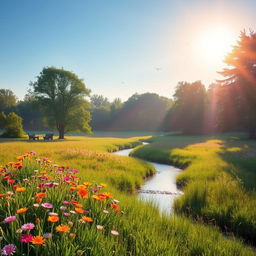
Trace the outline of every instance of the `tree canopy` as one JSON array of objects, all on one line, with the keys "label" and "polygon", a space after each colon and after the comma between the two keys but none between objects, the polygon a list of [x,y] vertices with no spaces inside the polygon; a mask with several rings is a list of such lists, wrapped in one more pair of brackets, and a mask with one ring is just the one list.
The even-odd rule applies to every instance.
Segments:
[{"label": "tree canopy", "polygon": [[71,131],[80,131],[89,133],[91,130],[89,124],[90,119],[89,104],[85,97],[90,95],[90,90],[86,88],[84,82],[78,78],[76,74],[66,70],[53,67],[47,67],[42,70],[35,83],[31,83],[33,94],[39,103],[47,120],[49,125],[56,128],[58,130],[60,139],[64,139],[64,134]]},{"label": "tree canopy", "polygon": [[232,103],[230,107],[234,109],[240,121],[249,132],[251,138],[256,138],[256,33],[251,30],[248,35],[244,30],[240,35],[240,39],[237,45],[233,47],[231,52],[226,56],[225,63],[229,66],[220,73],[226,78],[219,81],[222,86],[227,88],[226,91],[231,95]]},{"label": "tree canopy", "polygon": [[3,111],[5,111],[7,109],[15,106],[17,102],[17,98],[14,94],[12,90],[6,89],[0,89],[0,112]]}]

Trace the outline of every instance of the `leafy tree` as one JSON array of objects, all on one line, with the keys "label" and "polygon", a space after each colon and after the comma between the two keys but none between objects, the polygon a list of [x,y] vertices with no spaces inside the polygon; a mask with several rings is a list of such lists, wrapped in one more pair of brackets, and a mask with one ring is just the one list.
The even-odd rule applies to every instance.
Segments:
[{"label": "leafy tree", "polygon": [[2,137],[9,137],[18,138],[23,137],[24,133],[22,125],[22,118],[13,112],[10,113],[6,115],[4,112],[1,112],[0,115],[0,127],[4,129],[5,131]]},{"label": "leafy tree", "polygon": [[89,133],[91,130],[89,124],[90,119],[89,104],[84,97],[89,96],[90,90],[86,88],[84,82],[78,78],[76,74],[66,70],[53,67],[45,67],[38,77],[36,82],[30,84],[35,97],[38,101],[48,122],[51,127],[56,127],[59,133],[59,139],[63,139],[65,133],[72,131],[81,131]]},{"label": "leafy tree", "polygon": [[224,68],[222,72],[218,72],[227,78],[219,81],[223,87],[228,87],[229,94],[232,95],[232,104],[230,107],[234,107],[236,116],[239,117],[240,123],[248,130],[250,138],[256,139],[256,32],[250,31],[248,35],[244,30],[240,35],[240,39],[235,47],[233,45],[232,51],[225,57],[225,62],[228,66],[228,68]]},{"label": "leafy tree", "polygon": [[100,95],[94,94],[93,96],[92,94],[90,101],[93,108],[106,108],[106,107],[108,108],[110,106],[110,102],[108,100],[108,98],[107,98],[102,95]]},{"label": "leafy tree", "polygon": [[5,110],[11,107],[13,107],[15,106],[17,102],[17,98],[11,90],[7,89],[0,89],[0,112]]},{"label": "leafy tree", "polygon": [[174,104],[167,116],[166,121],[170,123],[166,125],[169,129],[183,132],[187,134],[201,134],[204,130],[204,122],[207,98],[205,88],[201,81],[197,81],[192,83],[184,82],[179,82],[174,95]]}]

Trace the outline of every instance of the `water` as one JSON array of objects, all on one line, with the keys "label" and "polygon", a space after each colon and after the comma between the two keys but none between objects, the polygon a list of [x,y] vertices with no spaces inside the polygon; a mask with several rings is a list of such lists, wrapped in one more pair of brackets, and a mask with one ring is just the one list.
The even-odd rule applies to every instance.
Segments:
[{"label": "water", "polygon": [[[173,208],[173,203],[176,198],[183,193],[177,188],[176,181],[176,177],[181,171],[181,169],[176,168],[172,166],[164,164],[160,164],[152,162],[148,162],[154,166],[157,172],[155,175],[147,179],[146,181],[139,191],[138,196],[139,199],[147,201],[152,201],[158,205],[160,212],[165,213],[172,213],[173,211],[172,206]],[[122,156],[129,156],[129,153],[134,149],[125,149],[113,153]]]}]

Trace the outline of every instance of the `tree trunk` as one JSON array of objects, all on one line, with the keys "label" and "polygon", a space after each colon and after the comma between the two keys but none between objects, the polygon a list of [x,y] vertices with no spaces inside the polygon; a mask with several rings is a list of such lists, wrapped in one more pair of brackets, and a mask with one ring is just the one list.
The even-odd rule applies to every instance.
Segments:
[{"label": "tree trunk", "polygon": [[58,128],[59,135],[59,139],[64,139],[64,135],[65,131],[64,133],[64,127],[62,126],[60,126],[59,130]]}]

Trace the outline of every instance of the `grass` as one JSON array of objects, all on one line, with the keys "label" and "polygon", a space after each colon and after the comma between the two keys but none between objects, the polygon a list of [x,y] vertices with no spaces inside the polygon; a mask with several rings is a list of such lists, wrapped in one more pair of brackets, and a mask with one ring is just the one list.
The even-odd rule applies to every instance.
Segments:
[{"label": "grass", "polygon": [[133,155],[142,158],[160,162],[170,163],[184,168],[184,170],[177,178],[178,185],[182,187],[185,194],[175,201],[174,206],[176,213],[183,214],[197,220],[216,225],[226,232],[232,233],[250,243],[255,243],[256,231],[256,204],[255,191],[256,183],[255,158],[253,158],[256,148],[256,142],[227,136],[212,138],[200,136],[189,137],[175,136],[166,136],[158,138],[154,138],[152,144],[144,147],[140,147],[132,152]]},{"label": "grass", "polygon": [[[65,141],[47,142],[7,141],[0,141],[0,163],[4,164],[9,161],[16,161],[16,156],[32,149],[36,151],[40,159],[45,156],[62,166],[71,166],[79,171],[77,175],[80,179],[77,184],[90,181],[96,186],[101,183],[106,183],[110,185],[102,191],[111,192],[119,202],[120,212],[115,212],[111,206],[111,198],[101,203],[92,199],[90,194],[89,199],[82,199],[76,194],[79,189],[75,183],[76,190],[70,192],[69,187],[72,185],[64,183],[58,175],[51,172],[52,166],[39,166],[33,161],[24,161],[23,167],[19,171],[13,170],[8,170],[17,181],[17,185],[26,187],[26,191],[19,193],[15,191],[9,203],[3,201],[0,205],[0,214],[1,220],[10,215],[15,215],[17,208],[27,207],[28,211],[23,215],[18,215],[16,221],[8,224],[1,223],[3,240],[1,242],[1,248],[8,243],[14,243],[17,247],[17,255],[37,255],[58,255],[62,256],[73,255],[97,255],[108,256],[112,255],[137,256],[151,256],[222,255],[255,255],[255,251],[231,236],[228,240],[214,227],[208,227],[203,224],[194,224],[186,217],[160,216],[157,207],[138,201],[132,191],[143,182],[143,178],[153,172],[152,167],[141,160],[113,155],[107,152],[137,144],[138,138],[121,139],[111,138],[79,138],[73,137]],[[60,184],[58,188],[47,188],[46,195],[42,202],[48,202],[54,205],[54,211],[59,213],[60,221],[56,224],[50,224],[47,220],[46,215],[47,211],[41,207],[37,208],[33,206],[36,200],[35,191],[41,191],[37,187],[41,174],[34,174],[34,169],[45,170],[54,180],[58,180]],[[45,246],[34,245],[30,244],[29,250],[19,242],[20,234],[16,232],[23,223],[30,222],[36,223],[34,218],[39,218],[40,222],[31,233],[35,235],[41,235],[46,232],[52,232],[53,238],[45,241]],[[83,209],[90,209],[88,216],[93,218],[93,223],[79,223],[81,216],[77,214],[65,220],[59,209],[61,202],[69,196],[82,204]],[[58,224],[69,225],[71,232],[60,234],[54,230]],[[7,184],[6,180],[1,179],[1,192],[13,191],[12,186]],[[97,230],[96,225],[104,225],[104,231]],[[102,212],[104,207],[111,213],[105,216]],[[118,236],[111,235],[111,229],[119,232]],[[75,237],[71,239],[70,233],[75,233]],[[0,200],[10,200],[3,197]],[[72,221],[72,225],[67,221]]]}]

